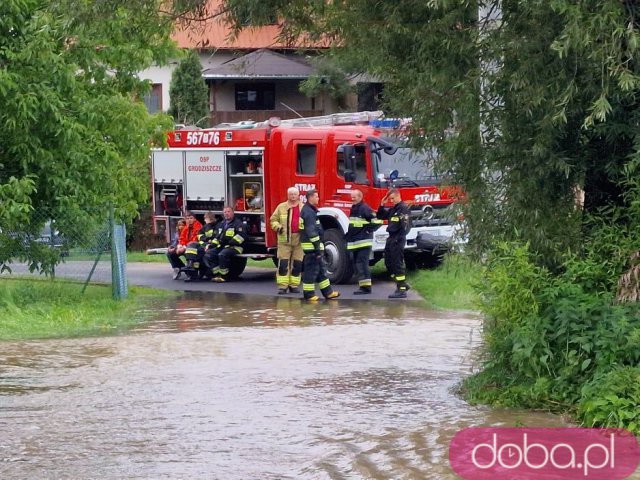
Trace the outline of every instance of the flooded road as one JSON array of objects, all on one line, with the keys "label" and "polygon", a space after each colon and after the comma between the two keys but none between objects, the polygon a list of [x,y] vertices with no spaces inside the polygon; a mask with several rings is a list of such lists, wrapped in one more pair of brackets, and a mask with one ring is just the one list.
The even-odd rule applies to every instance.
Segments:
[{"label": "flooded road", "polygon": [[196,293],[155,305],[147,323],[122,336],[0,343],[0,478],[114,478],[291,479],[457,479],[448,465],[448,444],[455,431],[468,426],[495,425],[560,426],[562,420],[551,415],[470,407],[450,391],[470,370],[480,337],[480,319],[471,315],[426,311],[418,303],[345,301],[308,306],[293,298],[252,298],[243,295]]}]

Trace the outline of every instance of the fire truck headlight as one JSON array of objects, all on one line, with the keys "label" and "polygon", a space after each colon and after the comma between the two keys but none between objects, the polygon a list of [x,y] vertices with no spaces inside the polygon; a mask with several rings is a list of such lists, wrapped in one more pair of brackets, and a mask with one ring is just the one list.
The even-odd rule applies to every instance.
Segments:
[{"label": "fire truck headlight", "polygon": [[430,205],[425,205],[422,209],[423,216],[425,220],[429,220],[433,218],[435,213],[433,207]]}]

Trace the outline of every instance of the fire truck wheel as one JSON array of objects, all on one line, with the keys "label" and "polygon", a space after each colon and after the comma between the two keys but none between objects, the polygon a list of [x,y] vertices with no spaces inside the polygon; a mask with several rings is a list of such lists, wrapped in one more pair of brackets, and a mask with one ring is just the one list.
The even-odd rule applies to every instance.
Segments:
[{"label": "fire truck wheel", "polygon": [[232,260],[228,275],[229,279],[237,279],[243,272],[246,266],[247,262],[247,257],[241,257],[235,256]]},{"label": "fire truck wheel", "polygon": [[347,252],[346,243],[343,235],[341,231],[335,228],[331,228],[324,232],[325,257],[328,277],[331,282],[335,284],[340,283],[348,283],[353,275],[353,266],[349,259]]}]

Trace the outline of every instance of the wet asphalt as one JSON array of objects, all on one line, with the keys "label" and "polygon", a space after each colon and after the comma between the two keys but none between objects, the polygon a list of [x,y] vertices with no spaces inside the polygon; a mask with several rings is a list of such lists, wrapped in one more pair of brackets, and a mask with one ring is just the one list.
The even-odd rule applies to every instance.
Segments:
[{"label": "wet asphalt", "polygon": [[[247,267],[238,280],[222,283],[217,283],[209,281],[191,282],[186,282],[182,279],[172,280],[173,271],[168,264],[160,263],[127,263],[127,275],[130,285],[140,286],[177,291],[205,291],[267,296],[278,296],[275,280],[275,268],[269,268]],[[388,295],[395,291],[395,283],[390,281],[374,281],[372,295],[354,295],[353,292],[357,290],[357,284],[333,285],[334,289],[340,292],[340,300],[387,300],[396,302],[424,300],[413,289],[408,292],[407,299],[387,299]],[[302,294],[293,294],[281,295],[290,298],[302,297]],[[320,295],[318,289],[316,293]]]}]

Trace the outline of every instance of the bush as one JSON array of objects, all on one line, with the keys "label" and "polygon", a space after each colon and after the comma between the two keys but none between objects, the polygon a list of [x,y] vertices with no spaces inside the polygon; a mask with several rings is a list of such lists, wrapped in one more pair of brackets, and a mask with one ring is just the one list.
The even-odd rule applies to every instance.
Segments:
[{"label": "bush", "polygon": [[636,434],[640,434],[640,367],[617,367],[605,374],[596,377],[584,386],[578,412],[579,416],[585,425],[590,426],[596,425],[617,428],[626,428]]},{"label": "bush", "polygon": [[[497,405],[571,411],[587,424],[604,426],[615,425],[637,430],[638,413],[639,389],[625,388],[621,378],[632,379],[640,360],[640,308],[637,304],[619,305],[613,303],[613,294],[608,291],[594,291],[593,286],[599,282],[593,259],[571,259],[564,273],[554,276],[536,264],[526,245],[500,244],[488,261],[481,286],[482,309],[485,314],[484,332],[483,371],[464,381],[464,390],[468,400]],[[582,271],[596,272],[582,277],[576,274]],[[576,282],[581,278],[586,279],[586,286]]]}]

